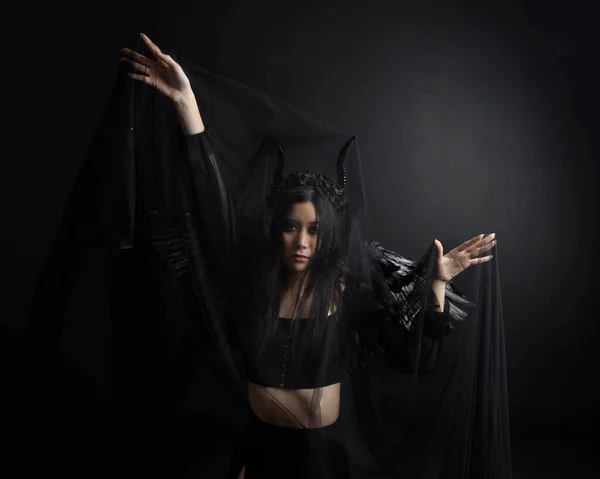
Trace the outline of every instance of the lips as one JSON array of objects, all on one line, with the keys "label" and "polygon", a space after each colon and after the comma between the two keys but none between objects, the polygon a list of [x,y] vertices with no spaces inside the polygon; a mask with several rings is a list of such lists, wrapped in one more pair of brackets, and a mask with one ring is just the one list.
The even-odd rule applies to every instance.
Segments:
[{"label": "lips", "polygon": [[296,262],[308,262],[309,258],[307,256],[299,254],[297,254],[293,255],[293,257]]}]

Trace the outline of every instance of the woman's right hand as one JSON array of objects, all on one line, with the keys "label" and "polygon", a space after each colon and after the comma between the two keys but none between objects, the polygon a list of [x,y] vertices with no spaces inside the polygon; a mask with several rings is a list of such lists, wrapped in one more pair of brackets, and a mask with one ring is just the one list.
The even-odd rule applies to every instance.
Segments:
[{"label": "woman's right hand", "polygon": [[179,64],[173,60],[171,56],[163,53],[145,34],[141,33],[142,38],[156,59],[156,61],[151,60],[140,54],[128,48],[124,48],[120,51],[125,55],[120,61],[126,63],[139,73],[127,72],[128,76],[135,80],[141,81],[153,87],[172,101],[175,105],[185,134],[192,135],[202,133],[205,129],[189,79]]},{"label": "woman's right hand", "polygon": [[189,80],[185,73],[179,64],[173,60],[171,56],[166,54],[162,53],[158,46],[151,41],[144,33],[139,34],[157,60],[155,61],[151,60],[144,56],[130,49],[126,48],[121,49],[122,56],[121,61],[129,65],[137,73],[129,72],[126,74],[131,78],[143,82],[155,88],[161,93],[176,103],[180,101],[182,97],[189,95],[191,88]]}]

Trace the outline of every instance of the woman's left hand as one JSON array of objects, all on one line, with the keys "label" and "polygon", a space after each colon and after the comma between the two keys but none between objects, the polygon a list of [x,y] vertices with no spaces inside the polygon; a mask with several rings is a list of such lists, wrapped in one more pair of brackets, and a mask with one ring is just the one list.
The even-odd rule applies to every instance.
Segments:
[{"label": "woman's left hand", "polygon": [[437,269],[435,279],[446,282],[451,280],[472,265],[484,263],[492,259],[493,255],[489,255],[481,257],[478,256],[488,251],[495,246],[496,242],[495,237],[495,232],[487,236],[481,234],[461,244],[444,255],[443,251],[443,247],[440,241],[436,239],[435,244],[437,248]]}]

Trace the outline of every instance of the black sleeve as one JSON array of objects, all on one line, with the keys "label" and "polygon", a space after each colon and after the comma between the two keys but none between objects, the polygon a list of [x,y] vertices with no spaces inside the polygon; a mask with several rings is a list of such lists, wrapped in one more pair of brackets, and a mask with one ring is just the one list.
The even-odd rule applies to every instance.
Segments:
[{"label": "black sleeve", "polygon": [[212,264],[212,270],[229,271],[234,267],[235,219],[227,187],[219,167],[218,150],[218,140],[212,131],[206,130],[201,133],[193,135],[184,135],[185,149],[189,176],[187,186],[191,189],[193,204],[200,230],[200,235],[208,262]]},{"label": "black sleeve", "polygon": [[415,326],[410,330],[398,321],[387,311],[382,309],[377,312],[377,316],[379,331],[378,345],[381,353],[389,365],[397,370],[408,372],[430,372],[435,369],[441,349],[444,336],[448,330],[448,313],[446,309],[442,312],[435,311],[429,306],[424,313],[422,329]]},{"label": "black sleeve", "polygon": [[[445,334],[452,329],[451,321],[462,321],[466,316],[465,308],[472,304],[456,288],[452,282],[446,284],[445,292],[444,311],[440,312],[432,302],[431,283],[430,277],[433,266],[433,244],[420,261],[414,261],[384,247],[375,241],[368,244],[373,263],[373,272],[372,287],[378,300],[375,307],[377,332],[376,347],[394,369],[413,372],[428,372],[435,369]],[[370,339],[366,344],[373,344],[373,338]]]}]

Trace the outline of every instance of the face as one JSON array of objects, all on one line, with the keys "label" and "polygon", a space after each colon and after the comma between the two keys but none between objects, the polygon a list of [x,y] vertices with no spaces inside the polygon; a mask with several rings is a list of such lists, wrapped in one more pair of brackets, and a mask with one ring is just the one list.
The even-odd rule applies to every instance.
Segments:
[{"label": "face", "polygon": [[293,203],[284,220],[282,230],[282,251],[281,255],[284,265],[292,272],[303,272],[307,267],[316,250],[319,230],[317,214],[314,204],[311,202]]}]

